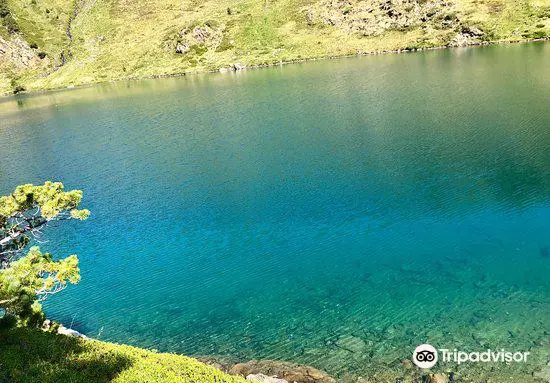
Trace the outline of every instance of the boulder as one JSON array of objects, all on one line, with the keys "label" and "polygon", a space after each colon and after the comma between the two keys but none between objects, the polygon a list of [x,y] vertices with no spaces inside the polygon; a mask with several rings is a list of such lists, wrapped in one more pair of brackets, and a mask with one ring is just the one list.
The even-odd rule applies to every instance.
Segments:
[{"label": "boulder", "polygon": [[233,63],[235,64],[231,64],[230,67],[231,70],[236,71],[242,70],[246,68],[247,67],[239,63]]},{"label": "boulder", "polygon": [[176,53],[180,54],[184,54],[188,52],[190,48],[190,47],[189,43],[183,42],[178,42],[176,45]]},{"label": "boulder", "polygon": [[290,383],[285,380],[275,377],[272,377],[261,374],[251,374],[246,377],[246,380],[257,382],[270,383]]},{"label": "boulder", "polygon": [[268,376],[275,376],[280,379],[290,382],[303,383],[335,383],[335,380],[322,371],[316,369],[312,367],[303,365],[299,365],[292,363],[269,360],[254,360],[246,363],[241,363],[237,364],[230,369],[229,373],[233,375],[239,375],[245,377],[260,374]]},{"label": "boulder", "polygon": [[75,337],[80,338],[87,339],[87,337],[79,332],[75,330],[71,329],[69,329],[61,325],[58,329],[57,332],[59,334]]},{"label": "boulder", "polygon": [[462,28],[462,34],[463,34],[474,37],[480,37],[484,35],[484,32],[476,27],[466,26]]},{"label": "boulder", "polygon": [[224,26],[214,26],[207,23],[196,26],[182,29],[176,37],[175,46],[175,52],[179,54],[186,54],[194,47],[200,47],[200,51],[206,51],[210,49],[216,49],[221,43],[223,39]]}]

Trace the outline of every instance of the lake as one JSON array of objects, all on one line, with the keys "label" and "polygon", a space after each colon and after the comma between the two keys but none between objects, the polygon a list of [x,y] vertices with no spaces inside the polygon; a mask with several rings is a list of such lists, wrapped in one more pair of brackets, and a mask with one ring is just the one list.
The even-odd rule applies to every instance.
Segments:
[{"label": "lake", "polygon": [[55,180],[84,191],[83,206],[93,211],[89,220],[50,227],[42,247],[60,257],[75,253],[81,258],[82,282],[45,302],[46,315],[95,338],[190,355],[208,355],[231,360],[276,359],[313,365],[346,382],[361,376],[392,380],[409,374],[400,361],[411,358],[414,347],[425,342],[441,348],[483,352],[488,348],[531,352],[528,363],[440,364],[435,370],[452,370],[476,379],[483,376],[497,382],[534,382],[532,374],[546,364],[550,349],[550,78],[550,43],[531,43],[319,61],[258,70],[106,84],[85,88],[0,99],[0,195],[8,194],[17,184]]}]

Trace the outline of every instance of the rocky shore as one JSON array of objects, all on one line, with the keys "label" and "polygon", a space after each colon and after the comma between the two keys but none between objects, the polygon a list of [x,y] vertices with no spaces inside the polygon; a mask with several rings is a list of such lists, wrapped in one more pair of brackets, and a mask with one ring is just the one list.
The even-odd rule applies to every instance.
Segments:
[{"label": "rocky shore", "polygon": [[[259,69],[285,65],[327,60],[367,56],[372,56],[390,54],[398,54],[459,48],[515,44],[550,41],[550,37],[530,39],[520,39],[512,41],[478,41],[469,37],[468,34],[476,32],[467,32],[467,35],[460,34],[454,39],[452,44],[427,47],[380,50],[368,51],[359,51],[354,54],[331,55],[308,58],[285,60],[269,63],[247,65],[237,62],[219,68],[214,70],[194,71],[178,72],[170,74],[160,75],[128,76],[115,80],[108,81],[114,83],[121,81],[131,81],[147,79],[153,79],[174,78],[192,75],[197,75],[209,73],[217,73],[236,72],[251,69]],[[92,86],[106,81],[98,81],[80,85],[71,85],[60,87],[49,87],[45,89],[28,91],[26,88],[18,88],[17,93],[36,93],[66,89],[70,90]],[[12,95],[14,92],[0,93],[0,97]]]},{"label": "rocky shore", "polygon": [[215,367],[231,375],[237,375],[245,377],[247,380],[271,383],[335,383],[336,380],[323,371],[310,366],[271,360],[254,360],[243,363],[220,362],[220,359],[209,357],[199,357],[198,360],[204,363]]},{"label": "rocky shore", "polygon": [[[195,357],[198,361],[215,368],[229,375],[240,376],[251,382],[276,383],[450,383],[454,382],[463,383],[502,383],[516,381],[505,379],[509,371],[505,368],[501,370],[496,366],[486,366],[482,363],[478,364],[471,364],[459,370],[454,367],[433,372],[419,368],[409,359],[397,360],[393,365],[381,370],[372,376],[366,377],[345,374],[336,378],[331,376],[326,372],[308,365],[274,360],[252,360],[245,362],[233,360],[223,356],[201,356]],[[86,340],[87,336],[75,330],[64,326],[54,321],[46,320],[42,326],[42,330],[67,336],[79,338]],[[529,378],[529,382],[550,383],[550,361],[545,365],[534,371]],[[351,352],[360,351],[356,348],[361,347],[358,339],[348,338],[342,338],[337,341],[341,349]],[[538,345],[547,345],[548,340],[540,340]]]}]

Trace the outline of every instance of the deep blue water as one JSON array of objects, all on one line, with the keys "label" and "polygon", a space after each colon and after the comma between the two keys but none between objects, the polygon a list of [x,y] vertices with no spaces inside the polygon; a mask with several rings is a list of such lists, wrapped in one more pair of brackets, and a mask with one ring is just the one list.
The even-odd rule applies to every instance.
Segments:
[{"label": "deep blue water", "polygon": [[325,61],[244,72],[122,83],[0,101],[0,196],[8,193],[18,184],[56,179],[85,192],[83,205],[93,211],[89,221],[50,228],[43,248],[61,256],[79,254],[83,280],[45,303],[47,315],[99,339],[195,355],[221,355],[235,359],[272,358],[311,364],[338,376],[373,373],[409,356],[416,345],[427,342],[443,347],[532,349],[535,364],[519,373],[528,376],[547,356],[550,327],[550,262],[543,250],[550,242],[550,44],[541,43]]}]

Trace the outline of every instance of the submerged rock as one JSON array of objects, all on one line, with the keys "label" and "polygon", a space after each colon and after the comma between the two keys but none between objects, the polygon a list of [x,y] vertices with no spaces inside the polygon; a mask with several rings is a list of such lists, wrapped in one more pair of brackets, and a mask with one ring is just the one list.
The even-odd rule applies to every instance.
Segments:
[{"label": "submerged rock", "polygon": [[334,379],[323,372],[312,367],[303,365],[299,365],[291,363],[268,360],[255,360],[244,363],[237,364],[230,369],[229,373],[233,375],[240,375],[244,377],[260,374],[268,376],[276,376],[279,380],[283,380],[288,382],[305,383],[335,383]]},{"label": "submerged rock", "polygon": [[457,372],[451,372],[449,375],[449,379],[451,382],[455,382],[461,379],[462,376],[461,373]]},{"label": "submerged rock", "polygon": [[547,365],[540,370],[533,373],[533,377],[537,379],[539,379],[543,381],[550,382],[550,364]]},{"label": "submerged rock", "polygon": [[447,377],[445,374],[439,373],[435,373],[437,374],[429,374],[426,381],[428,383],[446,383],[448,382]]},{"label": "submerged rock", "polygon": [[336,341],[336,345],[340,348],[348,351],[352,353],[360,353],[364,352],[366,347],[366,343],[361,338],[353,336],[344,336]]}]

